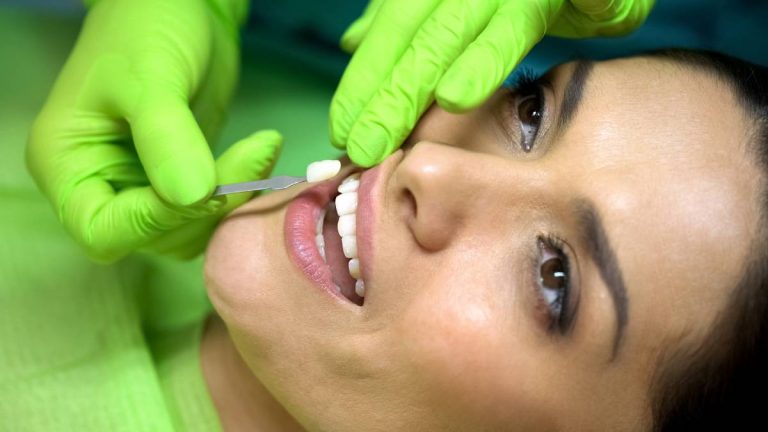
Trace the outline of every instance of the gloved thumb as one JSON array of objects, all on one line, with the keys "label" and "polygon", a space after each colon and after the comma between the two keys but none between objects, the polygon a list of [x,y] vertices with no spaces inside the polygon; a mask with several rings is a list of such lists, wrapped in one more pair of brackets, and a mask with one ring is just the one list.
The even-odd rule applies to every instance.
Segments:
[{"label": "gloved thumb", "polygon": [[[267,177],[272,170],[282,147],[283,138],[276,130],[264,130],[253,134],[235,143],[216,160],[217,185],[224,184],[251,181]],[[146,246],[147,249],[159,254],[170,255],[183,259],[193,258],[203,251],[215,226],[222,217],[251,198],[254,193],[239,193],[225,196],[225,203],[215,213],[208,217],[193,221],[171,232],[165,233]]]},{"label": "gloved thumb", "polygon": [[383,0],[371,0],[362,15],[349,26],[341,38],[340,47],[347,53],[352,54],[358,47],[368,32],[369,29],[383,2]]},{"label": "gloved thumb", "polygon": [[[237,142],[216,160],[217,184],[224,184],[251,181],[268,177],[274,167],[282,147],[283,138],[280,133],[275,130],[263,130],[253,134],[248,137]],[[218,212],[223,215],[250,199],[253,194],[243,193],[227,196],[227,203]]]}]

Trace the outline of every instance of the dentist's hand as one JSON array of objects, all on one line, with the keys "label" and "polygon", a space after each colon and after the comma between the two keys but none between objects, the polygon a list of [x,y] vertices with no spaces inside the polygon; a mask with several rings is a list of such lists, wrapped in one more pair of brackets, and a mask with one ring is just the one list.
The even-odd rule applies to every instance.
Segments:
[{"label": "dentist's hand", "polygon": [[176,255],[190,256],[198,252],[210,223],[194,222],[219,215],[226,200],[209,200],[220,168],[229,167],[221,175],[240,172],[242,182],[267,173],[281,141],[276,134],[260,140],[255,153],[239,158],[223,157],[215,163],[208,144],[218,132],[235,85],[239,67],[238,25],[245,13],[246,0],[96,0],[89,12],[76,44],[30,133],[27,149],[27,165],[37,183],[53,205],[64,225],[95,260],[112,261],[138,248],[149,247]]},{"label": "dentist's hand", "polygon": [[644,21],[653,4],[651,0],[372,0],[361,18],[353,23],[342,38],[342,47],[349,52],[355,51],[335,94],[330,109],[330,133],[332,143],[341,148],[346,147],[351,159],[358,164],[368,166],[378,163],[402,143],[427,107],[435,100],[443,108],[452,112],[466,111],[483,103],[501,84],[519,62],[545,34],[567,37],[582,37],[620,35],[632,31]]}]

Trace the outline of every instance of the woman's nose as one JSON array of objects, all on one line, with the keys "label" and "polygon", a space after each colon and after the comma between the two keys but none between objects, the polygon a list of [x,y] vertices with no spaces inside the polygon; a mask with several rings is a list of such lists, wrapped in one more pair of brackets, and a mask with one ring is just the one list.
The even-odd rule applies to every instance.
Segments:
[{"label": "woman's nose", "polygon": [[524,195],[533,191],[541,179],[529,168],[524,168],[521,163],[514,164],[497,156],[470,151],[456,147],[423,141],[416,144],[407,154],[396,170],[395,174],[396,190],[400,205],[405,207],[408,226],[420,246],[427,250],[437,251],[446,247],[456,238],[473,226],[487,226],[510,214],[513,209],[523,206],[526,201]]}]

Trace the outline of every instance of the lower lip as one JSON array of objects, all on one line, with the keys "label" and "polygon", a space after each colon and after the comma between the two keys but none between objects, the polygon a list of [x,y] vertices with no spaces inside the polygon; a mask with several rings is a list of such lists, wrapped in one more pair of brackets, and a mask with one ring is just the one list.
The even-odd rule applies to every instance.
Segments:
[{"label": "lower lip", "polygon": [[339,181],[325,181],[302,192],[287,206],[284,225],[284,237],[289,255],[293,261],[306,276],[318,287],[334,296],[348,302],[335,288],[330,269],[320,255],[315,242],[316,226],[320,216],[335,194]]}]

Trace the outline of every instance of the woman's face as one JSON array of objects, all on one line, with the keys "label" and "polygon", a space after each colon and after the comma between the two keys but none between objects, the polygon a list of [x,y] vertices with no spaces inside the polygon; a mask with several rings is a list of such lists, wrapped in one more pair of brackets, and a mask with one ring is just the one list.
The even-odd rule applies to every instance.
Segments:
[{"label": "woman's face", "polygon": [[[302,199],[287,205],[300,191],[296,189],[255,199],[234,212],[221,224],[208,250],[206,272],[211,297],[242,357],[256,376],[305,427],[315,430],[614,430],[647,426],[649,385],[659,353],[700,339],[740,278],[758,222],[758,171],[747,150],[751,126],[728,88],[708,74],[659,60],[632,58],[593,64],[572,63],[557,67],[544,78],[540,97],[535,84],[526,83],[515,93],[503,89],[480,108],[460,116],[432,107],[425,115],[403,148],[363,175],[358,195],[356,232],[365,298],[361,307],[334,291],[334,282],[351,298],[350,280],[340,265],[329,272],[314,245],[314,223],[329,198],[327,191],[306,189]],[[342,258],[331,216],[326,218],[326,255],[334,262]],[[335,183],[354,169],[348,166]]]}]

